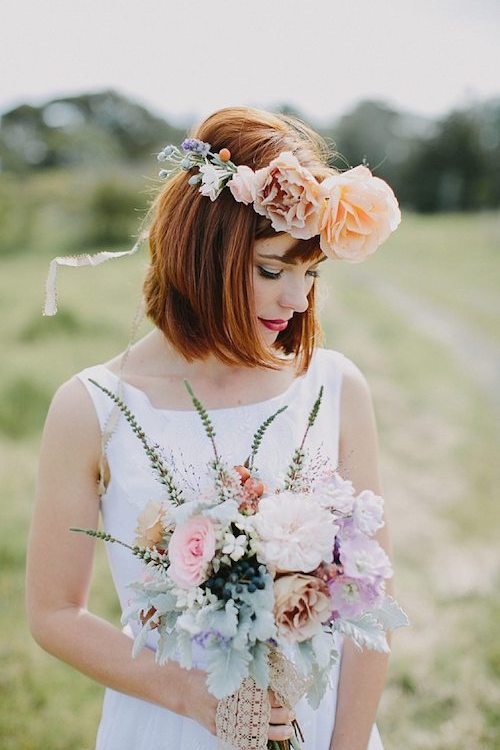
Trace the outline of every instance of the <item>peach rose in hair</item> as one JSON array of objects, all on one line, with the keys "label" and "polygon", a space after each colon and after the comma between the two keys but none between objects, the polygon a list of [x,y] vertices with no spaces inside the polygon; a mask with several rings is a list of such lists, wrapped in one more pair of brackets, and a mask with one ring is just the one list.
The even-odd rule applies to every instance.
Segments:
[{"label": "peach rose in hair", "polygon": [[399,206],[392,190],[386,182],[374,176],[367,167],[360,165],[343,173],[326,178],[321,184],[322,203],[319,226],[321,250],[329,257],[345,260],[354,263],[361,262],[379,247],[399,225],[401,218]]},{"label": "peach rose in hair", "polygon": [[321,198],[320,191],[320,184],[308,169],[302,166],[292,152],[284,151],[266,167],[256,172],[256,194],[254,202],[254,208],[256,212],[269,218],[273,227],[277,231],[287,232],[296,239],[308,239],[318,234],[319,212]]}]

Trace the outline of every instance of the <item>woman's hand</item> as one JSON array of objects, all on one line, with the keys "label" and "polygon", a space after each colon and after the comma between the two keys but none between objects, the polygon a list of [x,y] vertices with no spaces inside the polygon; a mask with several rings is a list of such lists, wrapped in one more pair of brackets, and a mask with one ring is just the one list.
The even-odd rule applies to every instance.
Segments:
[{"label": "woman's hand", "polygon": [[[186,674],[185,697],[183,704],[183,713],[200,724],[212,734],[216,736],[216,714],[218,701],[208,690],[206,683],[206,674],[203,670],[191,669]],[[293,712],[281,706],[273,692],[269,690],[269,698],[271,705],[271,713],[268,734],[268,740],[286,740],[292,736],[293,730],[291,723],[295,717]]]},{"label": "woman's hand", "polygon": [[280,703],[272,691],[270,689],[269,694],[269,698],[271,705],[271,713],[268,737],[268,740],[272,740],[276,741],[289,739],[292,735],[294,731],[291,723],[295,717],[294,712],[286,708],[282,707]]}]

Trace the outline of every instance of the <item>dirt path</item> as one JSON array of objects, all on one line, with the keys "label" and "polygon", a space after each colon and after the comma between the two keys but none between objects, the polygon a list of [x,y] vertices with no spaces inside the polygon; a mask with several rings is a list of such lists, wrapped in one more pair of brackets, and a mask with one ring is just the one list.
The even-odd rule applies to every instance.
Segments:
[{"label": "dirt path", "polygon": [[471,327],[448,310],[424,298],[419,298],[379,278],[365,272],[356,276],[356,282],[376,292],[378,296],[396,312],[406,318],[409,324],[427,336],[444,345],[457,359],[462,367],[479,386],[489,394],[496,409],[500,412],[500,352],[485,335]]}]

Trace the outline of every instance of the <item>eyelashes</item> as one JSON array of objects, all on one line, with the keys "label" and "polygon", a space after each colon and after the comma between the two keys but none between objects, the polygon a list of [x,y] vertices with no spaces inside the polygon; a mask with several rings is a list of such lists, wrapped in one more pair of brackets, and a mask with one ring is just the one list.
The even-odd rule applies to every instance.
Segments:
[{"label": "eyelashes", "polygon": [[[274,272],[270,271],[262,266],[257,266],[258,271],[260,275],[264,278],[276,280],[280,279],[283,273],[282,270]],[[307,270],[306,275],[317,279],[320,275],[319,271],[315,270]]]},{"label": "eyelashes", "polygon": [[271,279],[275,279],[276,280],[280,278],[282,274],[282,271],[272,272],[268,270],[261,266],[258,266],[258,271],[261,276],[265,278]]}]

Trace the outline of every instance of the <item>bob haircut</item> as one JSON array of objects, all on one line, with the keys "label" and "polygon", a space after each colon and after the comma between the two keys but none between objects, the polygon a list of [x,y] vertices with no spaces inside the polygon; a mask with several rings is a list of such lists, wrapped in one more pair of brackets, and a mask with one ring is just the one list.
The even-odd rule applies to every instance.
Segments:
[{"label": "bob haircut", "polygon": [[[200,193],[197,186],[188,185],[189,173],[181,172],[170,179],[152,204],[149,234],[150,262],[143,288],[147,315],[164,334],[173,347],[188,361],[205,358],[211,354],[230,365],[278,369],[283,364],[283,354],[293,356],[298,374],[307,371],[315,345],[320,342],[321,332],[316,314],[314,284],[308,296],[309,306],[305,312],[294,314],[287,329],[279,334],[271,351],[261,341],[253,308],[253,246],[255,239],[277,236],[269,220],[255,212],[252,205],[245,205],[234,200],[229,190],[223,190],[214,202]],[[235,164],[249,166],[255,170],[267,166],[281,151],[289,150],[320,181],[335,172],[328,164],[328,148],[322,137],[295,117],[244,107],[230,107],[216,111],[191,131],[190,136],[210,143],[213,153],[227,147]],[[285,254],[289,260],[312,262],[324,257],[319,247],[319,237],[298,241]]]}]

